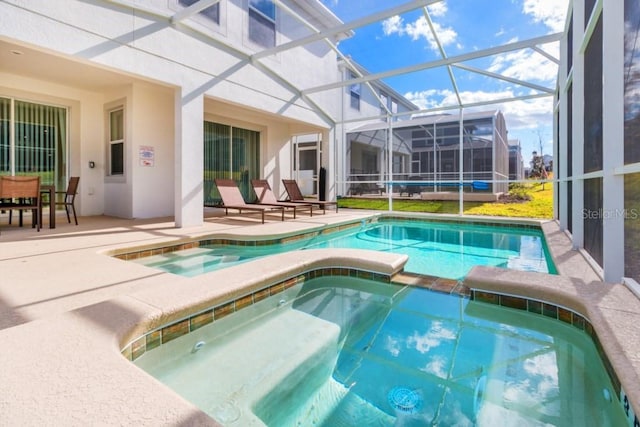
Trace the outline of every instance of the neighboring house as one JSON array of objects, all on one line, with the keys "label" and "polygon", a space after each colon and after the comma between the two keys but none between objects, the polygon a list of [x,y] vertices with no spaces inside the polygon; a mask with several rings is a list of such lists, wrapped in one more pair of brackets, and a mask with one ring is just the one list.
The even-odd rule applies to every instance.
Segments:
[{"label": "neighboring house", "polygon": [[622,280],[640,294],[640,195],[640,57],[638,50],[640,35],[640,2],[630,0],[614,2],[595,2],[591,0],[571,0],[565,33],[560,46],[561,61],[559,71],[556,107],[553,162],[554,176],[558,181],[554,187],[555,215],[564,231],[571,236],[574,248],[585,254],[606,282],[618,283]]},{"label": "neighboring house", "polygon": [[[281,179],[296,175],[294,160],[301,157],[308,164],[307,154],[315,149],[316,168],[321,165],[333,169],[335,121],[331,117],[339,117],[338,89],[306,96],[300,90],[335,82],[338,65],[335,51],[323,40],[282,49],[287,42],[320,32],[334,44],[351,32],[327,31],[343,24],[317,0],[291,0],[283,10],[268,0],[229,1],[193,4],[194,0],[136,1],[46,2],[0,1],[0,124],[0,174],[37,173],[63,191],[69,176],[81,176],[78,208],[83,216],[101,214],[130,218],[173,216],[178,227],[202,224],[204,203],[217,199],[211,180],[219,176],[235,178],[249,199],[248,179],[264,177],[282,194]],[[328,170],[328,198],[335,198],[334,170]]]},{"label": "neighboring house", "polygon": [[509,140],[509,180],[512,181],[523,180],[525,177],[525,172],[520,140]]},{"label": "neighboring house", "polygon": [[[389,168],[389,155],[386,131],[397,122],[408,120],[419,108],[382,81],[374,80],[364,83],[355,83],[345,87],[341,117],[345,133],[343,145],[345,147],[342,170],[346,181],[353,182],[339,187],[344,195],[355,192],[376,191],[380,188],[375,184],[387,179],[386,172]],[[395,140],[390,158],[393,173],[406,174],[410,170],[411,146]],[[346,81],[369,75],[367,71],[348,57],[340,63],[342,78]],[[377,131],[366,132],[367,126],[373,126]]]},{"label": "neighboring house", "polygon": [[[463,129],[462,163],[460,159],[460,119],[458,115],[442,114],[416,117],[390,124],[382,122],[366,124],[347,132],[347,142],[379,147],[380,152],[385,152],[388,142],[388,131],[391,125],[393,146],[392,181],[425,181],[418,185],[421,191],[454,191],[458,186],[462,178],[464,190],[478,190],[499,193],[508,191],[509,155],[506,124],[503,115],[499,110],[464,114]],[[462,165],[463,174],[459,173]],[[404,187],[398,183],[397,188]],[[381,170],[389,170],[388,166]]]}]

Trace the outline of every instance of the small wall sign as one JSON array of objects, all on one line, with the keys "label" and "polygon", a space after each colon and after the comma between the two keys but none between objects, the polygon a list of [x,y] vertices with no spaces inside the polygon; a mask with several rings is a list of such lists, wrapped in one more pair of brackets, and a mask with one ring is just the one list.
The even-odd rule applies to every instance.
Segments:
[{"label": "small wall sign", "polygon": [[145,167],[153,167],[155,159],[154,147],[152,146],[141,145],[139,148],[139,165]]}]

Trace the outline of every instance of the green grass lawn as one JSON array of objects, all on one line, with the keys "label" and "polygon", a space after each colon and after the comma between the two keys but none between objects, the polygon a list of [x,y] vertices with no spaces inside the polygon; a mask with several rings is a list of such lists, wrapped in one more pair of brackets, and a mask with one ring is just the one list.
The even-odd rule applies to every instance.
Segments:
[{"label": "green grass lawn", "polygon": [[[540,218],[540,219],[549,219],[553,216],[553,187],[551,183],[541,184],[533,183],[524,185],[524,192],[531,197],[531,201],[506,203],[496,202],[464,202],[464,214],[477,215]],[[404,200],[397,199],[393,201],[393,211],[458,214],[459,210],[458,201],[446,201]],[[338,207],[359,209],[388,210],[387,199],[341,198]]]}]

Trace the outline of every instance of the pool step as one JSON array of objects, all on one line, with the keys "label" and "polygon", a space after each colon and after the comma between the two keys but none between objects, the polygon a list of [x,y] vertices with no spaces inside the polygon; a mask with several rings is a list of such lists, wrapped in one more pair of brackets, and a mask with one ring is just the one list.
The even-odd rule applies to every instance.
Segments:
[{"label": "pool step", "polygon": [[[320,387],[305,396],[300,395],[301,399],[295,407],[281,406],[279,411],[274,413],[274,417],[265,421],[271,426],[316,426],[349,427],[359,425],[366,426],[373,425],[386,426],[395,425],[396,417],[392,416],[378,408],[335,380],[333,377],[328,377]],[[277,402],[272,402],[276,404],[272,407],[277,408]]]},{"label": "pool step", "polygon": [[[167,372],[150,371],[182,396],[225,425],[250,426],[262,426],[266,425],[254,412],[254,405],[262,418],[269,418],[272,411],[282,411],[283,407],[271,406],[269,401],[285,401],[291,393],[301,392],[306,393],[312,390],[301,390],[301,386],[310,389],[317,388],[331,375],[337,356],[340,328],[334,324],[283,305],[272,314],[266,316],[242,334],[230,333],[209,344],[205,344],[195,353],[179,358],[179,362],[161,368]],[[308,379],[313,377],[317,378],[315,385]],[[194,345],[185,341],[185,347]]]}]

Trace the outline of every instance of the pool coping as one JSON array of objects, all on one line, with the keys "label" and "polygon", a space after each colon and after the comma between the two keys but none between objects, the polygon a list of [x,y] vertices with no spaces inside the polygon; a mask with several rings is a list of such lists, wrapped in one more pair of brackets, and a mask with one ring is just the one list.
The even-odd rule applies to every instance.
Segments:
[{"label": "pool coping", "polygon": [[128,261],[211,245],[231,245],[253,247],[292,243],[304,239],[328,235],[356,228],[373,223],[396,220],[408,222],[423,222],[427,221],[442,224],[496,226],[534,230],[543,232],[542,225],[543,221],[517,218],[510,219],[487,217],[464,218],[453,216],[427,216],[423,214],[399,213],[378,213],[363,219],[347,220],[327,226],[323,225],[310,228],[306,230],[260,236],[243,236],[236,233],[223,233],[179,239],[169,244],[165,242],[109,249],[101,253],[122,260]]},{"label": "pool coping", "polygon": [[[184,424],[199,425],[218,425],[213,420],[169,389],[141,371],[121,354],[122,347],[146,330],[185,316],[188,312],[238,297],[251,287],[258,288],[266,277],[277,280],[305,270],[327,267],[368,269],[387,274],[403,262],[398,256],[392,259],[372,259],[361,252],[342,253],[318,249],[278,255],[268,260],[258,260],[248,268],[246,263],[224,274],[210,273],[200,278],[180,278],[170,274],[142,275],[132,280],[145,281],[153,286],[140,291],[134,291],[90,305],[0,330],[0,341],[12,351],[0,352],[0,378],[4,391],[0,391],[0,408],[5,422],[23,425],[42,425],[53,421],[67,425],[86,425],[88,419],[107,424],[166,425]],[[519,295],[535,300],[547,299],[552,303],[584,313],[594,326],[603,349],[616,371],[636,413],[640,399],[638,376],[640,372],[640,356],[634,353],[640,343],[640,331],[633,327],[640,319],[640,301],[625,286],[604,284],[579,252],[572,249],[570,241],[555,221],[518,221],[518,223],[541,225],[559,273],[570,277],[539,275],[500,269],[499,273],[474,269],[464,282],[478,289],[506,295]],[[125,249],[125,244],[113,244],[107,249],[98,248],[92,250],[95,255]],[[170,244],[182,239],[169,236],[151,240]],[[415,218],[444,219],[448,216],[415,214]],[[137,274],[147,268],[133,265],[126,270]],[[117,268],[119,260],[104,261],[106,267]],[[186,240],[203,237],[208,233],[195,233]],[[500,223],[511,224],[513,220],[499,219]],[[481,218],[484,222],[493,223],[494,218]],[[584,286],[592,291],[576,291]],[[452,214],[454,220],[467,220]],[[571,285],[569,291],[557,291]],[[512,283],[527,283],[518,287]]]}]

